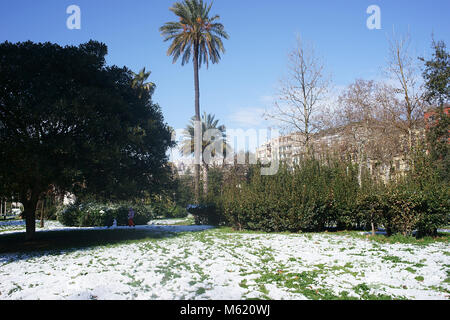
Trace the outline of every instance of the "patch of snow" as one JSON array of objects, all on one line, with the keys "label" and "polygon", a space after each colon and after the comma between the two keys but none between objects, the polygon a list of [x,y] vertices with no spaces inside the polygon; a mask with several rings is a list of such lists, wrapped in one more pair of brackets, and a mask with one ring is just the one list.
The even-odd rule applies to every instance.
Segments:
[{"label": "patch of snow", "polygon": [[[0,300],[71,299],[99,299],[103,300],[128,299],[140,300],[157,299],[217,299],[221,300],[257,298],[286,299],[307,299],[304,295],[269,279],[262,284],[260,278],[262,274],[315,272],[314,288],[325,288],[337,295],[346,290],[351,296],[360,297],[354,287],[364,284],[372,295],[382,294],[410,299],[449,299],[450,284],[446,280],[450,261],[448,243],[435,243],[424,246],[404,244],[382,244],[349,236],[322,234],[274,234],[226,233],[208,226],[145,225],[134,228],[156,233],[183,233],[178,236],[127,244],[63,251],[52,254],[39,252],[2,254],[0,258]],[[50,232],[54,230],[101,229],[106,228],[66,228],[56,223],[47,223],[47,229],[38,232]],[[129,227],[117,227],[117,229],[129,229]],[[261,292],[261,284],[267,292]],[[417,280],[418,276],[423,277],[423,281]]]}]

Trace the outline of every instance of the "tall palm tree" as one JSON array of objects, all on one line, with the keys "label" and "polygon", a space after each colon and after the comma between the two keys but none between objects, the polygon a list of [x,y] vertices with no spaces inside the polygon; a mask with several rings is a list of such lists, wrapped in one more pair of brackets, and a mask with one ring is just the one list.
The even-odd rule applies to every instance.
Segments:
[{"label": "tall palm tree", "polygon": [[[214,115],[208,114],[205,112],[201,118],[201,126],[202,134],[205,134],[209,130],[213,129],[216,133],[212,132],[213,138],[206,138],[202,139],[201,151],[202,155],[207,149],[211,157],[217,157],[221,156],[224,161],[227,153],[231,153],[231,148],[228,144],[226,138],[226,129],[224,125],[218,125],[219,121]],[[194,131],[196,118],[194,115],[184,131],[185,138],[180,147],[180,153],[185,156],[189,156],[195,153],[194,139],[195,136]],[[202,159],[204,178],[204,195],[206,195],[208,191],[208,175],[209,167],[211,163],[203,157]],[[220,146],[221,154],[217,154],[215,146]]]},{"label": "tall palm tree", "polygon": [[[180,18],[178,22],[167,22],[159,29],[165,41],[173,41],[167,50],[167,55],[173,56],[173,64],[182,56],[182,65],[188,63],[192,57],[194,72],[195,100],[195,127],[198,133],[200,129],[200,104],[199,81],[199,69],[203,63],[209,66],[209,60],[214,64],[219,62],[220,58],[220,52],[225,53],[222,38],[228,39],[228,35],[224,29],[223,25],[217,22],[221,17],[217,15],[209,16],[212,5],[212,3],[208,5],[201,0],[185,0],[176,3],[168,9]],[[195,152],[195,187],[196,199],[198,202],[200,171],[200,154],[201,136],[197,134],[196,141],[198,147]]]}]

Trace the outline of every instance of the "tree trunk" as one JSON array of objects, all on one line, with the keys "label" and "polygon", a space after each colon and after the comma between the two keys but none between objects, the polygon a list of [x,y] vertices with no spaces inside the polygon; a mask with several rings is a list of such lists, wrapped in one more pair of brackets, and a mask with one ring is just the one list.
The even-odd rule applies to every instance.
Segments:
[{"label": "tree trunk", "polygon": [[201,126],[200,117],[200,104],[199,81],[199,66],[198,62],[199,58],[199,53],[198,42],[194,46],[194,55],[193,59],[194,71],[195,98],[195,126],[194,130],[197,134],[194,135],[194,152],[195,162],[194,160],[195,168],[194,186],[195,192],[195,201],[198,205],[199,200],[200,168],[200,157],[202,142]]},{"label": "tree trunk", "polygon": [[391,166],[387,164],[385,164],[385,182],[386,184],[389,183],[390,179],[390,174]]},{"label": "tree trunk", "polygon": [[203,191],[205,197],[207,196],[208,192],[208,171],[209,169],[207,164],[204,164],[203,171],[204,178]]},{"label": "tree trunk", "polygon": [[26,228],[26,240],[28,241],[33,239],[35,235],[36,225],[36,211],[40,193],[35,190],[33,190],[29,199],[27,196],[21,196],[21,202],[23,203],[24,207],[23,217],[25,218]]},{"label": "tree trunk", "polygon": [[361,188],[362,186],[362,172],[364,155],[363,152],[363,148],[364,147],[360,146],[358,148],[358,174],[357,178],[359,187]]},{"label": "tree trunk", "polygon": [[35,215],[37,204],[37,199],[36,201],[30,200],[25,204],[24,213],[26,225],[26,240],[28,241],[33,239],[35,235],[36,226]]},{"label": "tree trunk", "polygon": [[42,200],[41,204],[41,208],[40,223],[40,228],[44,228],[44,200]]}]

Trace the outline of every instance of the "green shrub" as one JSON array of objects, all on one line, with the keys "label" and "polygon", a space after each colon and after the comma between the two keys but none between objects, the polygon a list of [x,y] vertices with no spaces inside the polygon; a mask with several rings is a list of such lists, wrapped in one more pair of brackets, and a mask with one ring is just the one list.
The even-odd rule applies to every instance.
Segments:
[{"label": "green shrub", "polygon": [[396,233],[400,233],[404,236],[412,235],[414,228],[419,221],[421,212],[423,211],[424,200],[420,192],[411,192],[407,190],[402,190],[399,188],[393,188],[384,193],[380,199],[382,208],[381,221],[385,228],[388,235],[389,236]]},{"label": "green shrub", "polygon": [[187,216],[187,212],[183,205],[180,204],[185,202],[184,201],[176,202],[172,199],[166,195],[167,196],[161,196],[155,197],[151,200],[151,204],[149,207],[154,214],[155,217],[164,218],[183,218]]},{"label": "green shrub", "polygon": [[92,203],[88,203],[84,204],[80,204],[79,207],[80,214],[78,218],[78,227],[92,227],[111,226],[113,222],[114,218],[114,211],[112,207],[106,206],[102,204]]},{"label": "green shrub", "polygon": [[195,224],[200,225],[220,225],[223,221],[222,214],[221,216],[220,212],[214,204],[205,204],[201,205],[188,205],[187,211],[194,216]]},{"label": "green shrub", "polygon": [[424,197],[425,201],[423,204],[422,211],[419,220],[416,225],[418,237],[433,236],[433,237],[437,236],[437,229],[446,225],[448,225],[450,213],[450,194],[449,189],[444,187],[437,189],[432,192],[428,192],[424,193]]},{"label": "green shrub", "polygon": [[243,183],[239,186],[232,185],[226,188],[222,197],[222,209],[228,223],[236,229],[262,230],[270,232],[275,231],[322,231],[330,227],[345,228],[353,228],[357,223],[357,215],[354,202],[358,195],[359,189],[356,179],[356,171],[351,164],[335,161],[329,161],[326,165],[314,160],[309,160],[292,169],[282,165],[276,175],[270,176],[261,176],[258,165],[253,169],[247,183]]},{"label": "green shrub", "polygon": [[223,213],[227,224],[236,229],[260,230],[268,232],[291,231],[322,231],[328,228],[342,229],[369,229],[384,226],[388,234],[401,234],[409,237],[416,229],[418,236],[437,235],[436,229],[448,223],[450,208],[450,194],[448,182],[440,182],[433,171],[427,165],[427,159],[423,157],[419,163],[416,159],[414,169],[405,176],[387,184],[378,181],[363,170],[359,184],[357,166],[344,161],[326,159],[325,161],[309,160],[303,161],[299,166],[292,168],[281,166],[277,174],[270,176],[260,176],[260,166],[253,166],[245,180],[234,179],[230,181],[240,181],[224,186],[218,207]]},{"label": "green shrub", "polygon": [[135,212],[134,221],[135,225],[145,225],[151,220],[155,218],[156,216],[153,209],[151,205],[135,204],[137,205],[131,205],[131,206]]},{"label": "green shrub", "polygon": [[148,205],[138,204],[121,204],[112,210],[113,214],[113,219],[116,219],[117,223],[117,226],[128,226],[128,216],[130,207],[134,209],[135,215],[133,220],[136,225],[145,225],[151,220],[155,218],[156,216],[152,207]]},{"label": "green shrub", "polygon": [[381,203],[380,195],[377,193],[371,193],[369,194],[361,194],[355,202],[355,214],[358,226],[365,230],[371,230],[373,224],[375,231],[381,223],[382,214],[384,209]]},{"label": "green shrub", "polygon": [[73,227],[78,226],[78,218],[80,215],[80,211],[78,206],[76,205],[71,205],[59,208],[59,210],[57,214],[57,218],[60,223],[66,226]]},{"label": "green shrub", "polygon": [[64,226],[81,227],[91,227],[112,226],[115,218],[118,226],[128,226],[128,218],[129,208],[132,207],[135,213],[134,219],[135,225],[146,225],[151,219],[156,218],[152,207],[148,205],[123,203],[121,204],[110,204],[108,205],[90,202],[88,203],[79,203],[62,208],[58,214],[58,219]]},{"label": "green shrub", "polygon": [[173,207],[169,209],[165,216],[165,218],[183,218],[187,217],[188,213],[186,209],[178,205],[174,205]]}]

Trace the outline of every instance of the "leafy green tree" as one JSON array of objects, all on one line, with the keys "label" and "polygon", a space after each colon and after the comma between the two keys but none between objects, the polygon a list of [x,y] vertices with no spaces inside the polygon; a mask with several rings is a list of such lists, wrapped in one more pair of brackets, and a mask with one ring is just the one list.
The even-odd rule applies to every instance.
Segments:
[{"label": "leafy green tree", "polygon": [[450,177],[450,115],[446,113],[439,107],[438,117],[437,121],[431,126],[427,132],[426,138],[428,143],[431,160],[434,165],[440,176],[442,181],[449,181]]},{"label": "leafy green tree", "polygon": [[[226,129],[224,125],[218,125],[219,121],[214,115],[208,114],[206,112],[202,115],[201,122],[201,131],[203,137],[201,151],[203,155],[209,152],[211,157],[216,157],[221,156],[225,158],[227,154],[231,149],[226,140]],[[184,133],[186,138],[182,141],[181,148],[182,155],[187,156],[191,155],[195,153],[195,137],[194,132],[196,117],[192,117],[190,122],[187,126]],[[208,174],[211,163],[206,157],[202,157],[202,162],[204,170],[204,195],[208,194]],[[221,150],[221,155],[217,154],[217,149]],[[212,137],[207,137],[208,133],[210,132]]]},{"label": "leafy green tree", "polygon": [[423,77],[425,81],[426,95],[426,99],[429,103],[439,105],[437,106],[442,106],[450,101],[450,55],[446,48],[445,42],[441,41],[436,42],[433,38],[432,47],[434,51],[431,60],[426,60],[420,57],[419,59],[424,62],[425,66],[423,73]]},{"label": "leafy green tree", "polygon": [[147,192],[156,192],[165,185],[169,171],[166,152],[172,145],[170,131],[163,118],[160,107],[151,101],[151,91],[143,90],[133,86],[133,73],[125,67],[106,66],[107,46],[94,40],[81,45],[62,47],[56,44],[27,42],[14,44],[7,42],[0,44],[0,190],[8,194],[17,194],[24,207],[27,240],[33,238],[35,231],[35,214],[37,202],[47,190],[55,187],[63,191],[72,192],[80,199],[89,195],[112,200],[128,199],[137,197]]},{"label": "leafy green tree", "polygon": [[443,181],[448,181],[450,169],[450,134],[449,130],[450,126],[450,115],[444,111],[444,106],[449,103],[450,97],[450,53],[447,51],[445,43],[441,41],[436,42],[433,38],[432,47],[434,51],[431,59],[427,60],[420,58],[424,63],[425,67],[423,73],[423,77],[425,81],[426,93],[426,100],[432,105],[438,105],[436,122],[432,124],[427,132],[427,140],[431,158],[437,169]]},{"label": "leafy green tree", "polygon": [[[220,54],[226,52],[221,38],[228,39],[229,37],[221,23],[217,22],[221,17],[218,15],[210,16],[211,4],[204,3],[203,0],[183,0],[185,1],[175,3],[169,10],[179,17],[179,21],[166,23],[159,29],[165,41],[172,41],[166,53],[173,57],[173,64],[182,56],[182,66],[192,60],[194,71],[195,101],[195,120],[198,126],[197,129],[200,130],[200,102],[199,79],[199,69],[204,62],[208,66],[210,61],[214,64],[219,62],[221,57]],[[199,191],[200,169],[200,156],[198,148],[195,154],[195,194],[198,201]],[[201,137],[197,136],[199,147],[201,144]]]}]

